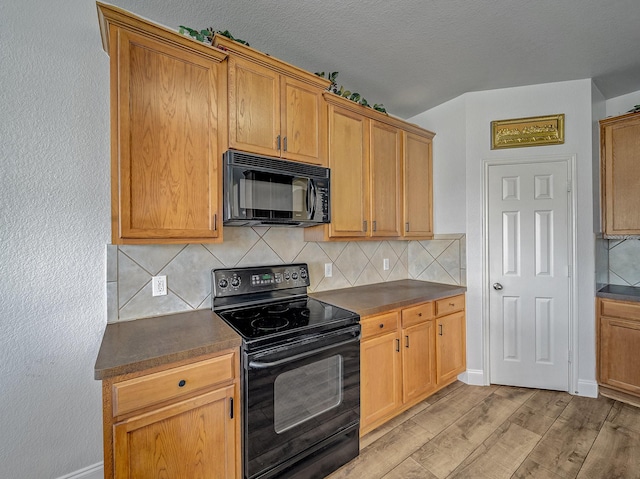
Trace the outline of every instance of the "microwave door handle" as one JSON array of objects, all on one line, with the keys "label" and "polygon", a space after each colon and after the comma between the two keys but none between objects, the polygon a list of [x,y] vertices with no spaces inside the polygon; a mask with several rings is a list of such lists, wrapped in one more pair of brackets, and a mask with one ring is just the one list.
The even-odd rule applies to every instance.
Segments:
[{"label": "microwave door handle", "polygon": [[310,206],[308,200],[307,209],[309,215],[309,219],[313,219],[315,216],[316,207],[317,199],[317,190],[313,179],[309,179],[308,185],[307,198],[309,198],[311,194],[311,202]]}]

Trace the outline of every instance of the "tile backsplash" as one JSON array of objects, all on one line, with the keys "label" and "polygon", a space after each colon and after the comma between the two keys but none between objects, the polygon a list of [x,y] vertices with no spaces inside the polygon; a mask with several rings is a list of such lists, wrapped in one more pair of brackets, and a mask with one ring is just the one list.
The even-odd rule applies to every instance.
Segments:
[{"label": "tile backsplash", "polygon": [[[382,241],[325,243],[304,241],[302,228],[273,228],[225,227],[223,244],[107,246],[107,315],[110,322],[209,308],[211,304],[211,270],[217,268],[302,262],[308,263],[311,283],[309,292],[328,290],[409,278],[451,284],[466,285],[466,248],[464,235],[441,235],[430,241]],[[153,297],[151,291],[151,277],[158,275],[167,275],[168,295]],[[324,263],[333,263],[332,277],[324,277]],[[389,270],[383,270],[383,261],[389,258]]]},{"label": "tile backsplash", "polygon": [[623,285],[640,286],[640,239],[626,239],[622,240],[608,240],[608,282],[611,284]]}]

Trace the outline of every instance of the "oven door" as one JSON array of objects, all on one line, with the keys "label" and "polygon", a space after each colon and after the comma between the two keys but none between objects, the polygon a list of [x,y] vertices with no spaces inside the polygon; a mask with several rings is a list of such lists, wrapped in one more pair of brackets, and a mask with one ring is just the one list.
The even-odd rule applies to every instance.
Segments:
[{"label": "oven door", "polygon": [[[313,467],[300,465],[312,461],[323,455],[334,461],[339,460],[340,450],[349,455],[338,466],[357,456],[360,401],[360,324],[329,333],[325,333],[281,347],[246,355],[244,359],[244,474],[247,479],[300,476],[290,471],[303,470],[306,477],[323,477],[333,469],[325,463]],[[331,451],[331,443],[336,445]]]}]

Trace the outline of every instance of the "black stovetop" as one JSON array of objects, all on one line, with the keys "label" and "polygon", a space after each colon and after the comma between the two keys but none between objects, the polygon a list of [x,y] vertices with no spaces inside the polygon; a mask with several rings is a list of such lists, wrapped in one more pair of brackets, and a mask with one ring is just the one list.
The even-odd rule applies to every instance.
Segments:
[{"label": "black stovetop", "polygon": [[301,298],[272,302],[244,307],[233,308],[215,312],[227,323],[242,336],[245,346],[257,347],[267,345],[271,346],[281,342],[354,324],[359,321],[359,316],[355,313],[305,296]]}]

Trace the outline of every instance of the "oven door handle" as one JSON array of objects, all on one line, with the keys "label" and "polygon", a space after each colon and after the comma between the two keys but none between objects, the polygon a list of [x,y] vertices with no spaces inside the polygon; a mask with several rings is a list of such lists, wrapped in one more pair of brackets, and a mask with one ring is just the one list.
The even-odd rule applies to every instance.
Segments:
[{"label": "oven door handle", "polygon": [[271,362],[249,361],[249,369],[265,369],[275,367],[308,357],[332,349],[360,341],[361,334],[358,334],[357,336],[348,340],[332,344],[326,346],[301,353],[278,360]]}]

